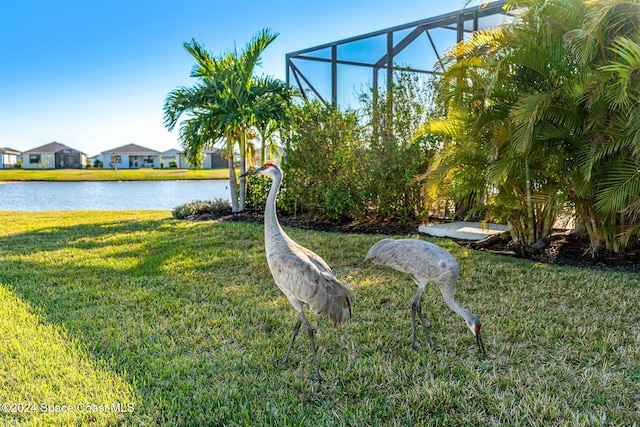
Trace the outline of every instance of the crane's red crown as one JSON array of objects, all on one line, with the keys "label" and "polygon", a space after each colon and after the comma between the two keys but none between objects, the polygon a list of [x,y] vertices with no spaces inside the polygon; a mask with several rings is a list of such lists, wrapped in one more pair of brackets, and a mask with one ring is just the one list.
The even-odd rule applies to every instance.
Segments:
[{"label": "crane's red crown", "polygon": [[277,169],[277,165],[276,164],[271,162],[267,162],[260,168],[263,170],[265,170],[271,167],[276,167]]}]

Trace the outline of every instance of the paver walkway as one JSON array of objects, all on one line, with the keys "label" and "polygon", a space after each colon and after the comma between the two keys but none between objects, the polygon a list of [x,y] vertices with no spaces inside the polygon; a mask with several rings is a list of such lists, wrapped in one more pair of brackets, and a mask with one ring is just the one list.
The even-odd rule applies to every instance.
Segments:
[{"label": "paver walkway", "polygon": [[483,227],[481,223],[477,222],[451,222],[453,223],[448,223],[429,225],[424,225],[419,227],[419,232],[438,237],[446,237],[465,240],[480,240],[491,235],[507,231],[507,225],[488,223]]}]

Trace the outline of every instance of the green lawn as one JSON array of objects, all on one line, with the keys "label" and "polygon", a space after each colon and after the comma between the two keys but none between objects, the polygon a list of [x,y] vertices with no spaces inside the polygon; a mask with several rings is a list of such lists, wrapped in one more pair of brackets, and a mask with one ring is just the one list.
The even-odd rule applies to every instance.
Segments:
[{"label": "green lawn", "polygon": [[362,261],[369,247],[384,236],[333,234],[289,229],[291,237],[322,255],[353,294],[353,319],[335,331],[327,319],[308,316],[317,329],[316,342],[324,383],[315,383],[307,335],[301,332],[287,366],[277,366],[287,347],[296,314],[270,277],[264,253],[262,226],[257,224],[177,221],[167,212],[120,212],[0,212],[0,405],[0,425],[241,425],[378,425],[382,426],[429,425],[632,425],[640,420],[640,275],[544,265],[465,249],[448,240],[432,240],[450,250],[460,260],[461,272],[456,296],[460,304],[481,317],[487,357],[481,356],[465,323],[445,306],[436,288],[427,289],[423,302],[438,352],[431,352],[422,333],[418,333],[419,351],[410,349],[410,306],[416,285],[403,274]]},{"label": "green lawn", "polygon": [[183,169],[121,169],[117,170],[105,169],[90,169],[60,169],[44,170],[36,169],[32,170],[16,169],[0,169],[0,182],[5,181],[119,181],[142,180],[183,180],[206,179],[229,179],[229,173],[227,169],[218,169],[214,170],[204,169],[191,170]]}]

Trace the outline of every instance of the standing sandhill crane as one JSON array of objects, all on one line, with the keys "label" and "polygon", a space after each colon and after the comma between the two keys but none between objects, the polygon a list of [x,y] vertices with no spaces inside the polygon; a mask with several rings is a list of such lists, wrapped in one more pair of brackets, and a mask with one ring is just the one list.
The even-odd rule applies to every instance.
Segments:
[{"label": "standing sandhill crane", "polygon": [[476,338],[479,350],[485,353],[484,346],[480,335],[481,324],[478,317],[458,305],[454,298],[454,292],[459,270],[458,262],[448,251],[435,244],[417,239],[404,239],[396,240],[387,238],[378,242],[371,247],[365,258],[377,264],[384,265],[405,273],[409,274],[418,286],[418,291],[412,303],[412,348],[417,349],[415,337],[416,321],[416,312],[420,320],[431,348],[434,348],[432,341],[422,314],[421,300],[427,284],[434,283],[438,286],[446,304],[455,312],[464,318],[465,322]]},{"label": "standing sandhill crane", "polygon": [[306,324],[318,382],[322,381],[320,374],[313,337],[314,331],[304,314],[303,309],[306,303],[315,314],[326,314],[336,327],[343,323],[351,314],[351,295],[343,284],[337,280],[331,269],[320,256],[293,241],[281,228],[276,215],[276,199],[283,175],[281,169],[273,163],[265,163],[262,167],[244,174],[248,175],[257,174],[268,176],[273,181],[267,198],[264,215],[265,245],[266,255],[269,267],[276,284],[285,295],[298,314],[289,346],[282,364],[286,364],[302,321]]}]

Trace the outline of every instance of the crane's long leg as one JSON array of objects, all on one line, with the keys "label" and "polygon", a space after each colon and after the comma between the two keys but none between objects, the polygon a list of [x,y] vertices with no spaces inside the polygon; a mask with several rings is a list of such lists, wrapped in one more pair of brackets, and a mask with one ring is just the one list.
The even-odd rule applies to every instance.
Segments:
[{"label": "crane's long leg", "polygon": [[282,363],[284,366],[287,362],[294,343],[296,337],[299,331],[301,325],[301,321],[304,320],[307,330],[309,336],[312,353],[315,366],[316,376],[318,382],[323,381],[320,375],[319,366],[317,358],[314,340],[314,332],[312,327],[304,315],[303,312],[299,312],[296,323],[294,326],[292,337],[285,357]]},{"label": "crane's long leg", "polygon": [[300,312],[297,318],[296,324],[294,325],[293,332],[289,346],[285,357],[282,362],[282,365],[285,365],[287,362],[294,343],[296,337],[300,328],[301,324],[301,317],[299,317],[303,314]]},{"label": "crane's long leg", "polygon": [[424,292],[423,288],[419,287],[416,295],[413,301],[412,306],[412,347],[417,350],[416,338],[415,340],[416,318],[416,312],[419,318],[423,329],[427,337],[427,339],[432,350],[435,349],[433,344],[425,321],[422,314],[421,300]]},{"label": "crane's long leg", "polygon": [[300,312],[300,315],[304,321],[306,325],[313,357],[315,365],[316,376],[318,383],[322,382],[322,377],[321,379],[320,372],[316,352],[314,341],[314,331],[312,327],[302,312]]}]

